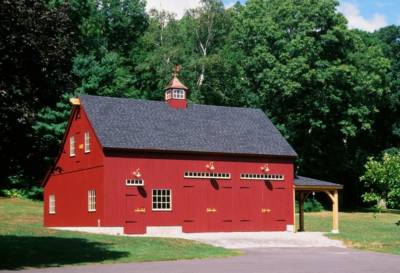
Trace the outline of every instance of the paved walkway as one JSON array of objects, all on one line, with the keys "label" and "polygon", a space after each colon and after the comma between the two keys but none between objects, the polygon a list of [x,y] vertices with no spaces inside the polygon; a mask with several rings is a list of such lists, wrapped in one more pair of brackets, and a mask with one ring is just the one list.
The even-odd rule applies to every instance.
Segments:
[{"label": "paved walkway", "polygon": [[344,248],[324,247],[326,248],[267,248],[247,249],[245,255],[231,258],[219,259],[174,261],[168,262],[154,262],[123,264],[92,265],[57,268],[40,269],[26,270],[21,272],[30,273],[76,273],[80,272],[101,273],[182,273],[287,273],[394,273],[400,273],[400,256],[361,251]]},{"label": "paved walkway", "polygon": [[218,233],[190,233],[168,234],[159,233],[152,236],[161,237],[172,237],[193,240],[217,246],[234,249],[259,248],[282,247],[345,247],[341,241],[329,239],[320,232],[299,232],[297,233],[289,232],[220,232]]}]

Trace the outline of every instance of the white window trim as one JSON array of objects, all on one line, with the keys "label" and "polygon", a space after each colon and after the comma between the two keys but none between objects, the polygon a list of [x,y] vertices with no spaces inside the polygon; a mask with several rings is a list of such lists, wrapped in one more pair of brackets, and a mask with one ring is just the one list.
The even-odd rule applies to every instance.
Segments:
[{"label": "white window trim", "polygon": [[70,152],[70,157],[72,157],[76,155],[75,148],[75,136],[71,136],[69,140],[70,146],[69,148]]},{"label": "white window trim", "polygon": [[279,181],[283,181],[284,179],[284,175],[278,174],[265,174],[247,173],[241,173],[240,175],[240,179],[245,180],[262,180]]},{"label": "white window trim", "polygon": [[92,189],[90,190],[88,190],[88,211],[91,212],[95,212],[96,210],[96,190]]},{"label": "white window trim", "polygon": [[126,179],[126,183],[125,181],[126,186],[144,186],[144,180],[142,179]]},{"label": "white window trim", "polygon": [[89,153],[90,151],[90,135],[89,131],[86,131],[84,135],[84,151],[85,153]]},{"label": "white window trim", "polygon": [[56,214],[56,199],[54,194],[50,194],[52,195],[49,195],[49,199],[48,200],[49,202],[48,207],[49,205],[48,210],[49,214]]},{"label": "white window trim", "polygon": [[[172,199],[172,190],[170,189],[152,189],[152,197],[151,202],[152,200],[151,208],[152,206],[152,211],[172,211],[172,204],[173,206]],[[161,190],[165,190],[169,191],[169,198],[170,196],[169,204],[170,204],[169,208],[154,208],[154,200],[153,202],[154,195],[154,191],[163,191]],[[157,200],[156,203],[159,203]],[[163,197],[162,194],[161,197]],[[158,195],[157,196],[158,198]]]},{"label": "white window trim", "polygon": [[219,179],[226,180],[231,179],[231,174],[229,173],[218,173],[202,172],[186,171],[184,174],[184,178],[197,179]]},{"label": "white window trim", "polygon": [[185,99],[185,90],[181,89],[173,89],[172,92],[172,98],[175,99]]}]

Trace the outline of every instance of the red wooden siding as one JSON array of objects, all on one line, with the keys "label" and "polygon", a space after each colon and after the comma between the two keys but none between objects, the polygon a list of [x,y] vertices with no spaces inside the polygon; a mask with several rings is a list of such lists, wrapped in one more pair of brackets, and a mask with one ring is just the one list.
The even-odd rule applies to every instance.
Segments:
[{"label": "red wooden siding", "polygon": [[[97,226],[99,219],[101,225],[103,214],[103,200],[104,196],[103,189],[103,160],[104,156],[100,145],[83,109],[81,107],[79,111],[75,111],[70,128],[66,136],[64,145],[53,172],[45,185],[44,194],[44,226]],[[88,212],[88,195],[87,191],[91,189],[96,189],[96,212]],[[49,214],[48,209],[48,198],[50,194],[54,194],[56,199],[56,214]],[[89,130],[90,138],[90,153],[84,153],[84,133]],[[75,156],[70,157],[70,145],[69,141],[71,136],[75,136]]]},{"label": "red wooden siding", "polygon": [[[179,155],[146,155],[107,156],[105,160],[105,200],[104,223],[108,226],[126,226],[126,232],[143,233],[146,226],[182,226],[185,232],[265,230],[286,230],[286,225],[293,225],[293,164],[289,161],[270,159],[258,159],[223,157]],[[152,211],[152,189],[172,189],[172,211]],[[227,180],[195,179],[184,178],[184,172],[189,171],[207,171],[205,165],[214,160],[215,172],[231,173],[231,179]],[[240,173],[260,173],[260,167],[269,162],[270,173],[283,174],[286,180],[266,182],[259,180],[240,180]],[[141,187],[126,186],[124,181],[128,178],[134,178],[132,172],[139,168],[145,185]],[[146,213],[134,211],[143,207]],[[215,212],[207,212],[207,209],[215,209]],[[263,209],[270,212],[262,213]]]}]

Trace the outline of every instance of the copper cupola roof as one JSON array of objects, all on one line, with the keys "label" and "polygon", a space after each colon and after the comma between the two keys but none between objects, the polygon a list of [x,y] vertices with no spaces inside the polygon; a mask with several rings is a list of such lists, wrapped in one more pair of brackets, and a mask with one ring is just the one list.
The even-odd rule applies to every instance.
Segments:
[{"label": "copper cupola roof", "polygon": [[166,87],[165,89],[188,89],[185,85],[181,83],[179,79],[178,79],[176,75],[174,75],[172,79]]}]

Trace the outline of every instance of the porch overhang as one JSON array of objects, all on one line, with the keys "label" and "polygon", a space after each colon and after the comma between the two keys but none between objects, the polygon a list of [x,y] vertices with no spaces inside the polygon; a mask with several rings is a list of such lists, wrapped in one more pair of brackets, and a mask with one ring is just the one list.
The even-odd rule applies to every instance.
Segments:
[{"label": "porch overhang", "polygon": [[[339,205],[338,190],[343,189],[343,185],[334,183],[311,178],[300,176],[296,176],[294,182],[294,192],[293,194],[294,198],[294,202],[297,199],[299,202],[299,231],[304,231],[304,202],[307,197],[313,192],[323,192],[327,194],[332,202],[332,233],[339,233]],[[296,221],[296,213],[294,208],[294,224]]]}]

